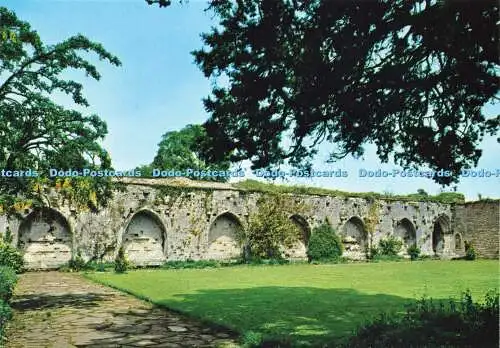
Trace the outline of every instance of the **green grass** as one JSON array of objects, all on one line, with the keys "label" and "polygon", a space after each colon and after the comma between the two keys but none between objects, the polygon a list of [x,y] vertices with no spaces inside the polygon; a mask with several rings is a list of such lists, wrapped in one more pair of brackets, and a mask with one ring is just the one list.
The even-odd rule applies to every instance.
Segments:
[{"label": "green grass", "polygon": [[89,278],[128,292],[157,304],[183,312],[210,322],[223,325],[242,333],[250,331],[263,333],[266,338],[291,338],[295,346],[316,346],[351,335],[358,325],[384,311],[404,313],[406,304],[425,295],[436,299],[459,298],[461,292],[469,288],[474,298],[482,299],[487,290],[498,288],[498,261],[479,260],[474,262],[455,261],[397,262],[324,265],[295,265],[254,267],[242,266],[214,269],[151,270],[131,271],[127,274],[99,273],[87,274]]}]

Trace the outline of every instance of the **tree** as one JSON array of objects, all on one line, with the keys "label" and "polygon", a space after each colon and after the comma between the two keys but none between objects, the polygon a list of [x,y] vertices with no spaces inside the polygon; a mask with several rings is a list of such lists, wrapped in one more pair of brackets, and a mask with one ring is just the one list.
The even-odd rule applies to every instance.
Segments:
[{"label": "tree", "polygon": [[[99,80],[100,75],[95,66],[80,55],[92,51],[102,60],[106,60],[116,66],[120,65],[119,59],[106,51],[102,45],[91,41],[81,35],[73,36],[55,45],[44,45],[37,32],[31,29],[29,24],[18,19],[16,14],[0,6],[0,32],[12,33],[7,40],[0,40],[0,167],[12,176],[17,172],[30,169],[38,174],[30,178],[19,176],[14,177],[3,176],[0,181],[0,200],[4,201],[20,194],[27,196],[41,192],[40,184],[48,184],[46,179],[50,168],[71,168],[75,170],[110,168],[111,162],[108,153],[101,147],[100,142],[107,133],[106,123],[96,115],[85,116],[78,112],[56,104],[51,98],[54,92],[58,91],[71,96],[76,105],[89,106],[82,93],[83,85],[75,81],[65,79],[60,76],[68,69],[81,70],[94,79]],[[89,180],[81,178],[72,180],[74,189],[79,188],[86,191],[87,200],[96,201],[92,197],[96,195],[99,200],[110,194],[109,180]]]},{"label": "tree", "polygon": [[[159,148],[151,166],[154,169],[183,171],[190,169],[201,171],[227,171],[230,166],[230,162],[223,159],[215,163],[210,164],[202,160],[199,152],[200,146],[206,139],[206,134],[204,128],[200,125],[188,125],[179,131],[172,131],[164,134],[160,143],[158,144]],[[229,176],[221,176],[211,177],[213,176],[197,177],[193,176],[192,179],[211,180],[224,182],[228,180]]]},{"label": "tree", "polygon": [[228,86],[215,86],[210,96],[203,101],[211,116],[204,126],[211,141],[203,154],[211,162],[229,154],[232,161],[251,160],[253,169],[280,165],[286,161],[294,167],[309,167],[320,143],[327,142],[335,145],[330,156],[331,162],[349,155],[362,156],[364,144],[374,143],[382,163],[392,159],[403,167],[427,166],[436,171],[443,169],[452,171],[453,176],[434,176],[434,181],[447,185],[458,180],[459,170],[476,165],[482,153],[478,146],[483,136],[497,134],[500,123],[500,116],[485,116],[480,108],[497,97],[499,89],[498,26],[498,1],[424,0],[323,1],[287,0],[212,0],[209,7],[220,20],[219,25],[202,35],[206,47],[193,52],[196,62],[207,77],[227,76]]}]

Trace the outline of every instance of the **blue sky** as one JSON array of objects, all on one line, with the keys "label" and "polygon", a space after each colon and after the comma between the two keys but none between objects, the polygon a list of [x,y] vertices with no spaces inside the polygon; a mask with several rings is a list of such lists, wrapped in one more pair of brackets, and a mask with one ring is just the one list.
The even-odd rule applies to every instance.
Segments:
[{"label": "blue sky", "polygon": [[[84,92],[92,107],[80,110],[86,113],[96,113],[107,122],[109,133],[104,143],[105,148],[110,151],[115,169],[128,169],[151,162],[157,150],[157,145],[165,132],[180,129],[189,123],[201,123],[209,117],[204,110],[201,99],[209,94],[211,82],[205,78],[193,61],[190,51],[201,47],[200,33],[208,31],[211,25],[216,24],[209,13],[203,12],[207,2],[192,0],[182,6],[175,4],[166,9],[150,6],[141,0],[120,1],[48,0],[2,0],[0,4],[16,12],[19,18],[29,22],[45,43],[54,44],[80,32],[92,40],[102,43],[106,49],[120,58],[123,65],[117,68],[93,58],[103,78],[97,82],[87,78],[83,74],[72,72],[67,75],[84,83]],[[360,178],[358,174],[360,168],[391,170],[398,167],[392,164],[382,165],[376,156],[373,147],[368,147],[363,161],[347,158],[334,164],[325,163],[328,147],[323,147],[313,167],[317,170],[329,170],[342,169],[348,172],[348,178],[323,178],[292,180],[287,182],[352,191],[372,191],[398,193],[413,193],[420,187],[433,194],[438,193],[442,187],[425,178]],[[476,199],[479,192],[484,197],[500,198],[500,177],[484,178],[463,178],[457,188],[470,200]],[[477,169],[500,170],[499,152],[500,146],[493,137],[482,142],[483,155]],[[488,114],[500,114],[500,106],[487,107]],[[58,101],[62,104],[73,107],[68,98],[58,96]]]}]

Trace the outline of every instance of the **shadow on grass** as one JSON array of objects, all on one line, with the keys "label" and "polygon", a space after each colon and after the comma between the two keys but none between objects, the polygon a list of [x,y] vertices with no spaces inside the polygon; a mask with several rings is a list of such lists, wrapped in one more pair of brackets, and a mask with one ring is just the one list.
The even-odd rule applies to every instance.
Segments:
[{"label": "shadow on grass", "polygon": [[325,289],[309,287],[272,287],[241,289],[202,290],[195,294],[176,295],[179,300],[157,300],[157,304],[185,312],[201,319],[229,327],[241,333],[251,331],[263,334],[266,339],[285,342],[284,346],[302,347],[333,346],[354,332],[359,325],[383,312],[404,313],[406,305],[411,299],[385,294],[365,294],[352,289]]}]

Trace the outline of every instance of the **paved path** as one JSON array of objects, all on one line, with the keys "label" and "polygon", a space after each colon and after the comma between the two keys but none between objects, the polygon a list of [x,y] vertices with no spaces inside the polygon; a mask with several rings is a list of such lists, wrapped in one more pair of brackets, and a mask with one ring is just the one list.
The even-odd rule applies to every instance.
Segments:
[{"label": "paved path", "polygon": [[6,348],[30,347],[35,348],[52,347],[56,348],[79,347],[236,347],[234,334],[228,332],[216,331],[192,320],[162,309],[153,307],[147,303],[109,288],[94,283],[76,274],[53,272],[40,272],[22,274],[15,290],[15,295],[12,302],[14,313],[13,321],[8,324]]}]

